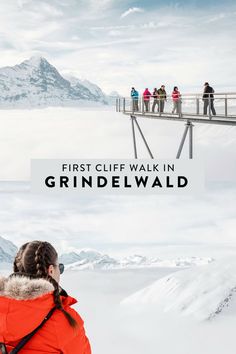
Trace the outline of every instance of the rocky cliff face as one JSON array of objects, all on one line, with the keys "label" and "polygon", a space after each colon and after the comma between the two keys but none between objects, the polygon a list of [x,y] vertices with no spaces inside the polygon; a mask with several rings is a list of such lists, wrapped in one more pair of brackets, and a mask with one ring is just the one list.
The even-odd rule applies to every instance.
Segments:
[{"label": "rocky cliff face", "polygon": [[78,105],[82,102],[99,102],[105,104],[107,104],[106,96],[98,86],[87,81],[84,82],[76,78],[72,78],[72,82],[61,75],[56,68],[49,63],[44,57],[33,57],[32,58],[12,67],[6,67],[0,68],[0,107],[12,108],[17,107],[27,108],[30,107],[55,106],[69,106]]}]

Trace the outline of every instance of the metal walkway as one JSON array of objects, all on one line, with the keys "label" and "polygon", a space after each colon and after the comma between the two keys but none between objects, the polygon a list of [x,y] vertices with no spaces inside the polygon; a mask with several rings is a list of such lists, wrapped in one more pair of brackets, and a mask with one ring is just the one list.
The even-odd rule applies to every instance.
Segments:
[{"label": "metal walkway", "polygon": [[[139,99],[123,98],[116,98],[116,111],[122,113],[131,117],[134,149],[134,155],[137,159],[137,148],[135,132],[135,126],[137,127],[151,158],[154,158],[138,122],[137,117],[161,120],[183,122],[185,123],[185,128],[177,154],[176,159],[180,158],[182,150],[188,134],[189,134],[189,158],[193,159],[193,130],[194,124],[200,123],[232,126],[236,126],[236,93],[214,93],[214,102],[210,96],[202,101],[202,94],[187,94],[181,95],[181,100],[178,102],[177,113],[172,113],[173,107],[172,96],[167,96],[167,100],[164,101],[164,109],[161,113],[160,109],[163,104],[163,99],[154,100],[152,97],[148,102],[144,102],[143,98]],[[213,101],[216,112],[213,116],[211,107]],[[204,107],[204,103],[207,107],[207,112],[203,115]]]}]

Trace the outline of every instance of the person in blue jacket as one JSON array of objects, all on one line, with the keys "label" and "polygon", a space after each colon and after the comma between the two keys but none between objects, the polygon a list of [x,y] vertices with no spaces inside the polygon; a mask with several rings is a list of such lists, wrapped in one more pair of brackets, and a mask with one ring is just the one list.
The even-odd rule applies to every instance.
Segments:
[{"label": "person in blue jacket", "polygon": [[137,90],[133,87],[132,87],[131,91],[132,105],[132,110],[134,111],[138,111],[139,109],[138,102],[139,98],[139,94]]}]

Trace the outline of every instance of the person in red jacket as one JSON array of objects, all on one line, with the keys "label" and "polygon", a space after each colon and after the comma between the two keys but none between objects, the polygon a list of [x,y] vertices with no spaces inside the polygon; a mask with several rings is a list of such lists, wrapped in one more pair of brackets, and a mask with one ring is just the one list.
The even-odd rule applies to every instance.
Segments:
[{"label": "person in red jacket", "polygon": [[178,115],[181,111],[181,95],[179,91],[178,92],[178,87],[175,86],[172,93],[173,104],[173,108],[172,112],[174,115],[175,111]]},{"label": "person in red jacket", "polygon": [[91,354],[91,349],[89,341],[85,333],[83,320],[80,316],[71,306],[78,301],[71,297],[59,286],[60,276],[64,268],[62,264],[58,265],[58,256],[56,251],[50,243],[39,241],[33,241],[23,245],[17,253],[14,263],[14,273],[7,278],[0,277],[0,342],[4,343],[9,352],[28,334],[36,328],[48,314],[51,309],[55,308],[52,315],[24,346],[19,352],[23,354],[44,354],[53,353],[76,354]]},{"label": "person in red jacket", "polygon": [[152,96],[149,90],[148,89],[147,87],[143,93],[143,100],[146,113],[147,112],[149,111],[150,97]]}]

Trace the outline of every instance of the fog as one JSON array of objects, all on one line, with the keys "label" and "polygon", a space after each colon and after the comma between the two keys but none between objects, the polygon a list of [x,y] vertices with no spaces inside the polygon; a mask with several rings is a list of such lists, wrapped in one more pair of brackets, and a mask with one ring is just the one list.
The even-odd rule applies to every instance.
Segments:
[{"label": "fog", "polygon": [[[0,171],[0,180],[30,180],[30,159],[41,158],[58,158],[62,159],[71,158],[79,159],[94,158],[113,158],[134,158],[130,117],[116,112],[114,107],[109,107],[105,109],[49,107],[45,109],[23,110],[2,110],[0,120],[0,159],[3,167]],[[206,124],[194,124],[194,157],[203,160],[207,179],[221,182],[225,181],[235,182],[236,169],[235,158],[236,137],[235,132],[235,127],[225,126],[210,126]],[[176,155],[185,127],[185,122],[165,121],[159,121],[152,119],[137,118],[152,152],[155,158],[162,159],[175,159]],[[150,158],[139,134],[137,133],[138,158]],[[188,158],[188,148],[186,143],[181,158]]]},{"label": "fog", "polygon": [[173,272],[173,269],[159,269],[157,270],[144,270],[108,272],[89,271],[81,272],[67,272],[62,279],[62,284],[70,294],[78,298],[77,309],[85,321],[85,327],[91,343],[94,354],[141,354],[145,353],[154,354],[160,352],[164,354],[220,354],[224,353],[235,354],[234,341],[234,328],[236,320],[232,315],[217,318],[211,321],[197,321],[191,317],[183,317],[168,313],[156,312],[152,309],[143,311],[136,308],[127,308],[120,305],[121,300],[132,293],[150,284],[155,280]]}]

